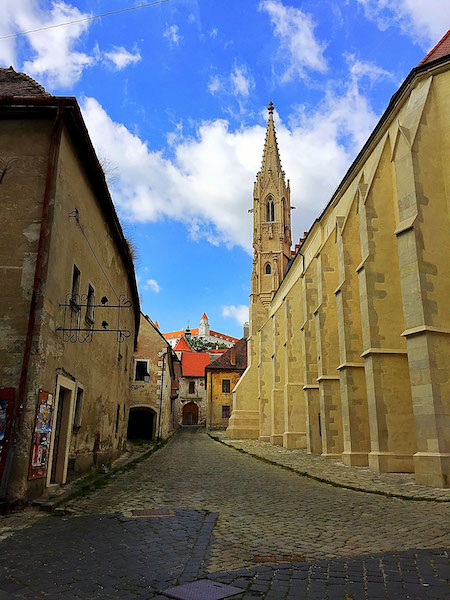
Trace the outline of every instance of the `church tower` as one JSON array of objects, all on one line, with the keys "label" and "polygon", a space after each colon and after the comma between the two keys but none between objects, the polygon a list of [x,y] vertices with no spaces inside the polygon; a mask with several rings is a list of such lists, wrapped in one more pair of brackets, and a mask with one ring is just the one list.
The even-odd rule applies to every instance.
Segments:
[{"label": "church tower", "polygon": [[261,169],[258,173],[254,187],[253,210],[253,247],[254,251],[251,287],[251,304],[262,304],[265,308],[269,304],[283,277],[290,256],[291,240],[291,217],[290,192],[289,181],[285,182],[285,174],[281,166],[273,117],[274,105],[270,102],[268,108],[269,114]]}]

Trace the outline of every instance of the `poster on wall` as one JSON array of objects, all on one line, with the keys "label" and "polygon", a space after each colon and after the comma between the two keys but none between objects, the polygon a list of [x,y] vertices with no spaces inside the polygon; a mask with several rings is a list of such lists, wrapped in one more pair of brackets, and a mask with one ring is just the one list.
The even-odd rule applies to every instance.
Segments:
[{"label": "poster on wall", "polygon": [[35,479],[45,477],[46,473],[52,428],[54,406],[53,399],[53,395],[40,389],[31,452],[31,456],[29,472],[29,479]]},{"label": "poster on wall", "polygon": [[0,479],[1,479],[6,461],[6,457],[8,450],[10,433],[12,422],[12,417],[14,396],[15,388],[5,388],[1,387],[0,390]]}]

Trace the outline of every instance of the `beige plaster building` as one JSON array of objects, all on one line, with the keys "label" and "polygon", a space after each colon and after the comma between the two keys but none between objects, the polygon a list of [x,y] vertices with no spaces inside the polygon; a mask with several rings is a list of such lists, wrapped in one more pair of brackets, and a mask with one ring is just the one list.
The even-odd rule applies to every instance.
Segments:
[{"label": "beige plaster building", "polygon": [[341,459],[346,465],[365,466],[380,472],[414,472],[417,483],[441,487],[450,486],[450,169],[450,39],[448,33],[426,58],[408,75],[330,200],[291,259],[289,187],[280,164],[271,104],[262,165],[254,187],[254,254],[250,302],[249,366],[233,392],[233,410],[227,433],[229,438],[256,438],[289,448],[306,448],[311,452]]},{"label": "beige plaster building", "polygon": [[134,356],[133,375],[127,415],[128,425],[127,435],[128,439],[150,439],[165,438],[178,427],[178,413],[177,392],[179,383],[177,370],[174,363],[178,360],[170,345],[162,335],[157,327],[147,315],[141,314],[140,325],[137,346]]},{"label": "beige plaster building", "polygon": [[206,366],[205,371],[206,397],[206,424],[208,429],[225,429],[228,425],[232,407],[232,392],[247,366],[247,338],[241,338],[233,347],[229,349],[213,362]]},{"label": "beige plaster building", "polygon": [[131,255],[112,202],[104,177],[75,98],[53,97],[29,77],[10,69],[0,69],[0,221],[3,227],[0,242],[0,450],[1,497],[9,501],[26,500],[39,496],[48,488],[59,485],[104,463],[108,464],[124,450],[127,426],[127,406],[134,363],[133,355],[139,327],[139,301]]}]

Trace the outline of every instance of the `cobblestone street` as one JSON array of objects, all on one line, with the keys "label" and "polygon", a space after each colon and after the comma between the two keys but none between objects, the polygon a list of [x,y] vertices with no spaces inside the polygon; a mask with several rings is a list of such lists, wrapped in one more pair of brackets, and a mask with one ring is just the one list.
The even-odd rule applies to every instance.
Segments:
[{"label": "cobblestone street", "polygon": [[[69,515],[43,518],[0,543],[1,589],[12,598],[165,598],[160,592],[172,585],[206,577],[243,588],[245,593],[234,598],[292,598],[357,600],[383,598],[446,598],[447,547],[449,540],[450,507],[449,503],[404,500],[349,490],[318,482],[255,459],[210,439],[202,429],[189,428],[181,430],[166,447],[129,471],[118,475],[109,485],[66,505]],[[144,514],[145,509],[167,509],[163,514]]]}]

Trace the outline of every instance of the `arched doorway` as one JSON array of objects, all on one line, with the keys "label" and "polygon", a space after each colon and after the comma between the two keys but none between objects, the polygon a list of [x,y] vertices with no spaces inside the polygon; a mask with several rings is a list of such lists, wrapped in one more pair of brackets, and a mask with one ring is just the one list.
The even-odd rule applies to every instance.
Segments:
[{"label": "arched doorway", "polygon": [[183,425],[196,425],[198,422],[198,406],[193,402],[189,402],[183,406],[182,421]]},{"label": "arched doorway", "polygon": [[155,437],[156,419],[156,415],[155,411],[147,407],[134,407],[130,409],[128,421],[127,439],[134,440],[153,440]]}]

